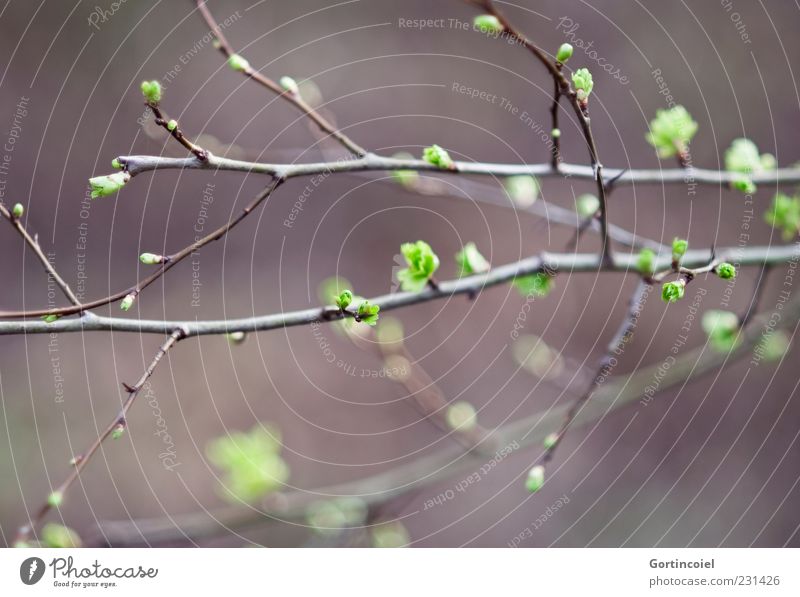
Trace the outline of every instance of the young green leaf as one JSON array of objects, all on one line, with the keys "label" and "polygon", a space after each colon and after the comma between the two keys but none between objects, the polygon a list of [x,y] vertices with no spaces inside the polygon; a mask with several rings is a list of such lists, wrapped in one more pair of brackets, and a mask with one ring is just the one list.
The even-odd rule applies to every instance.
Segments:
[{"label": "young green leaf", "polygon": [[117,172],[109,175],[94,177],[89,179],[89,183],[92,189],[91,194],[92,199],[111,195],[117,192],[132,178],[128,172]]},{"label": "young green leaf", "polygon": [[739,335],[740,321],[736,314],[731,312],[720,310],[709,310],[703,314],[702,323],[702,327],[707,336],[712,347],[719,352],[726,353],[735,348],[739,341]]},{"label": "young green leaf", "polygon": [[688,241],[676,237],[673,241],[672,246],[672,259],[674,263],[679,263],[682,258],[685,254],[688,248]]},{"label": "young green leaf", "polygon": [[353,293],[349,290],[343,290],[339,295],[335,297],[335,303],[339,309],[343,311],[352,303],[353,299]]},{"label": "young green leaf", "polygon": [[744,138],[739,138],[734,140],[725,153],[725,166],[727,171],[742,175],[732,182],[732,187],[747,194],[753,194],[757,190],[756,185],[751,181],[750,175],[774,169],[776,165],[775,158],[770,154],[760,154],[757,146],[751,140]]},{"label": "young green leaf", "polygon": [[681,279],[664,283],[662,287],[662,299],[668,303],[673,303],[683,298],[685,291],[685,282],[681,277]]},{"label": "young green leaf", "polygon": [[734,266],[727,262],[723,262],[716,267],[716,272],[719,278],[726,280],[735,278],[736,274],[736,270]]},{"label": "young green leaf", "polygon": [[572,81],[577,93],[577,98],[582,104],[586,103],[593,89],[593,79],[590,71],[586,68],[580,68],[572,74]]},{"label": "young green leaf", "polygon": [[42,528],[41,537],[42,541],[47,548],[82,548],[82,543],[81,538],[73,529],[54,523],[48,523]]},{"label": "young green leaf", "polygon": [[365,300],[359,304],[357,311],[357,320],[371,326],[374,326],[378,323],[380,307],[381,306],[372,304]]},{"label": "young green leaf", "polygon": [[556,60],[560,63],[564,64],[570,59],[573,54],[573,46],[568,43],[563,43],[559,48],[556,55]]},{"label": "young green leaf", "polygon": [[657,151],[660,158],[667,158],[685,153],[691,140],[698,130],[698,125],[684,107],[679,105],[667,110],[657,110],[655,119],[650,122],[650,130],[646,135],[646,139]]},{"label": "young green leaf", "polygon": [[545,297],[550,293],[554,285],[554,277],[544,272],[539,272],[532,274],[518,277],[514,279],[513,284],[522,296]]},{"label": "young green leaf", "polygon": [[800,230],[800,198],[796,197],[790,197],[782,193],[778,193],[774,197],[770,208],[765,212],[764,217],[765,221],[773,227],[781,229],[784,240],[790,240],[794,238]]},{"label": "young green leaf", "polygon": [[150,81],[143,81],[141,84],[141,90],[145,99],[148,104],[156,105],[162,100],[162,89],[160,83],[156,80],[152,80]]},{"label": "young green leaf", "polygon": [[469,242],[454,256],[460,268],[460,276],[466,276],[479,273],[483,273],[489,270],[490,264],[478,250],[475,242]]},{"label": "young green leaf", "polygon": [[397,276],[403,290],[410,292],[418,292],[423,289],[438,268],[440,263],[438,257],[427,243],[423,241],[418,241],[414,243],[404,243],[401,247],[401,251],[409,267],[399,271]]}]

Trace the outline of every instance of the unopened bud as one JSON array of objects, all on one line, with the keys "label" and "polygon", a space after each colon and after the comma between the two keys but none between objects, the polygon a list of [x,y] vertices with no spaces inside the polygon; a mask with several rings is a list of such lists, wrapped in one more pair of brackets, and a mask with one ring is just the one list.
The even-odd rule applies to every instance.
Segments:
[{"label": "unopened bud", "polygon": [[24,213],[24,207],[21,203],[17,203],[13,206],[12,211],[12,216],[16,219],[18,219],[22,217]]},{"label": "unopened bud", "polygon": [[286,76],[280,77],[279,83],[284,90],[292,94],[297,95],[299,94],[299,87],[296,81],[292,77]]},{"label": "unopened bud", "polygon": [[228,60],[228,65],[235,71],[240,72],[244,72],[250,69],[249,63],[246,59],[241,56],[237,54],[232,54]]},{"label": "unopened bud", "polygon": [[529,492],[534,493],[538,491],[543,486],[545,478],[545,468],[541,465],[537,465],[530,469],[526,482],[526,487]]},{"label": "unopened bud", "polygon": [[177,121],[173,119],[170,119],[166,126],[167,128],[171,133],[177,129],[178,125]]},{"label": "unopened bud", "polygon": [[556,60],[562,64],[567,62],[571,57],[573,53],[573,46],[568,43],[563,43],[559,48],[556,56]]},{"label": "unopened bud", "polygon": [[151,253],[142,253],[139,258],[140,262],[145,265],[153,265],[160,264],[166,261],[164,256]]}]

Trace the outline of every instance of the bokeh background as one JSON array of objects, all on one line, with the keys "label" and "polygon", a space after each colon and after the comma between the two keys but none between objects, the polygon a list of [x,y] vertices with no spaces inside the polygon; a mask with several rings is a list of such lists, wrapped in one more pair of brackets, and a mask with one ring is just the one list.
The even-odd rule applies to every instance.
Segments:
[{"label": "bokeh background", "polygon": [[[164,109],[214,153],[273,161],[308,161],[342,156],[290,107],[227,68],[189,1],[37,1],[0,5],[0,131],[3,142],[16,129],[3,200],[27,205],[27,221],[66,278],[90,300],[123,289],[147,272],[136,260],[141,251],[172,252],[193,241],[197,224],[208,231],[224,222],[266,183],[263,177],[226,173],[166,171],[138,176],[118,196],[86,202],[87,178],[109,172],[112,157],[137,153],[184,155],[146,121],[138,85],[144,77],[165,82]],[[413,546],[798,546],[800,457],[797,352],[793,347],[781,363],[748,367],[748,358],[634,404],[569,434],[540,493],[528,495],[523,480],[541,448],[521,447],[460,492],[463,472],[405,493],[375,511],[370,523],[401,519]],[[236,529],[213,523],[219,508],[252,511],[224,500],[220,474],[204,454],[209,440],[268,421],[282,430],[283,456],[292,471],[286,489],[313,497],[314,489],[376,475],[455,446],[454,440],[418,414],[397,382],[360,376],[385,366],[377,351],[361,349],[331,325],[320,329],[327,346],[350,371],[331,363],[312,330],[304,327],[253,335],[240,347],[214,337],[180,343],[151,380],[152,396],[134,405],[125,438],[106,444],[52,520],[74,527],[88,542],[105,543],[97,523],[159,518],[179,529],[182,515],[195,514],[212,536],[185,538],[176,530],[168,545],[268,545],[361,544],[369,531],[319,538],[301,519]],[[451,24],[471,22],[475,9],[456,0],[269,1],[216,0],[208,4],[233,45],[265,74],[314,81],[303,89],[360,144],[384,154],[438,143],[463,160],[546,162],[549,151],[535,125],[548,130],[551,80],[527,52]],[[310,181],[293,179],[227,238],[210,246],[146,291],[126,317],[194,319],[244,316],[319,305],[318,287],[328,276],[343,275],[364,297],[390,292],[400,243],[426,238],[442,258],[441,279],[458,275],[451,255],[471,239],[495,265],[569,245],[573,232],[515,207],[500,189],[502,181],[441,178],[449,196],[417,195],[380,174],[328,176],[304,201],[292,228],[283,224]],[[701,127],[691,147],[694,165],[719,169],[725,149],[735,137],[748,136],[785,166],[798,160],[798,93],[793,65],[800,52],[798,6],[781,0],[705,2],[520,0],[500,6],[540,46],[555,50],[570,30],[628,78],[626,83],[606,74],[579,48],[570,64],[593,70],[592,123],[604,164],[616,167],[655,167],[660,163],[643,136],[650,118],[667,104],[652,73],[659,68],[675,101],[687,107]],[[405,347],[448,399],[470,401],[487,428],[512,422],[567,401],[580,392],[623,312],[634,276],[563,273],[549,298],[535,301],[521,332],[541,337],[552,348],[556,374],[542,377],[517,362],[510,333],[525,300],[511,287],[489,289],[473,303],[463,297],[392,312],[405,329]],[[0,342],[0,541],[9,545],[17,528],[67,473],[69,456],[87,446],[118,410],[122,381],[134,382],[162,339],[154,335],[89,333],[3,338]],[[775,188],[761,188],[749,207],[740,193],[723,188],[650,185],[615,189],[609,204],[614,223],[665,243],[684,235],[694,247],[737,245],[750,207],[755,210],[746,245],[783,242],[761,219]],[[0,305],[5,309],[49,307],[48,287],[40,268],[7,224],[0,234]],[[615,375],[664,361],[689,314],[690,300],[668,307],[652,299]],[[593,190],[587,182],[547,178],[539,201],[572,209],[574,195]],[[563,112],[563,151],[566,161],[586,164],[587,154],[575,121]],[[711,277],[692,284],[705,291],[699,311],[721,307],[728,285]],[[757,269],[740,272],[729,305],[743,311],[752,297]],[[174,442],[178,468],[165,469],[152,395]],[[453,91],[454,82],[507,98],[519,113]],[[787,267],[779,265],[770,276],[762,306],[774,309]],[[707,342],[697,319],[680,354]],[[422,29],[404,26],[411,19],[444,19],[445,26]],[[579,250],[596,251],[597,236],[587,234]],[[426,510],[426,502],[449,492],[455,497]],[[154,544],[133,528],[131,544]]]}]

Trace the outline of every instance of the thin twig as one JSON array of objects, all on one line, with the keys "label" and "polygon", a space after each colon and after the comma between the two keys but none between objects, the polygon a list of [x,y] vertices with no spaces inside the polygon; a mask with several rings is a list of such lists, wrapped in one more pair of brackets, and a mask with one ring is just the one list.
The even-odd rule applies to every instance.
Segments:
[{"label": "thin twig", "polygon": [[[247,65],[242,73],[295,106],[317,125],[324,132],[336,140],[352,153],[358,156],[365,156],[367,151],[339,130],[331,123],[311,107],[299,94],[286,90],[273,80]],[[218,49],[228,58],[237,54],[225,37],[213,16],[207,8],[205,0],[196,0],[197,7],[201,15],[207,24],[218,43]]]},{"label": "thin twig", "polygon": [[[278,329],[324,321],[333,321],[345,317],[337,307],[329,306],[239,319],[170,321],[160,320],[138,320],[85,314],[80,319],[61,319],[52,323],[34,320],[0,321],[0,335],[61,332],[108,331],[165,334],[178,327],[185,329],[188,336],[228,334],[235,331],[252,332]],[[380,305],[381,312],[463,294],[474,295],[486,288],[509,282],[515,278],[547,270],[558,273],[596,272],[601,271],[636,272],[638,256],[634,254],[619,254],[613,266],[606,265],[598,253],[544,253],[494,268],[487,273],[440,282],[438,290],[427,287],[418,293],[398,292],[369,299],[370,303]],[[798,246],[764,247],[731,247],[718,249],[720,260],[735,261],[742,266],[767,263],[783,263],[798,258]],[[689,250],[683,258],[683,264],[702,266],[708,263],[710,252],[701,250]],[[668,265],[672,255],[659,255],[655,262],[659,270]]]},{"label": "thin twig", "polygon": [[[145,383],[150,377],[166,353],[180,340],[184,337],[183,331],[179,329],[172,332],[165,342],[161,345],[154,357],[134,386],[124,385],[127,395],[118,414],[83,454],[73,456],[73,470],[50,495],[30,521],[19,529],[14,544],[26,543],[50,510],[59,506],[62,499],[69,489],[80,477],[81,473],[106,438],[119,429],[123,429],[126,425],[126,416]],[[56,495],[58,499],[51,499]]]}]

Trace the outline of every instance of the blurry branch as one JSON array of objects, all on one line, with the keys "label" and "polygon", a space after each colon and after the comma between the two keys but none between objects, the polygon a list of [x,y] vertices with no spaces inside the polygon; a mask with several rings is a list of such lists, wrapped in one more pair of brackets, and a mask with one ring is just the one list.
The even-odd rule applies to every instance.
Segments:
[{"label": "blurry branch", "polygon": [[[290,178],[328,173],[411,170],[420,172],[503,177],[523,175],[591,180],[595,179],[594,169],[590,166],[562,163],[556,171],[550,163],[534,164],[514,164],[454,161],[454,169],[443,169],[421,159],[405,159],[368,153],[359,158],[309,163],[268,163],[231,159],[210,154],[207,160],[200,160],[193,156],[180,158],[144,155],[118,156],[118,160],[132,176],[148,171],[174,169],[191,169],[229,171],[276,176]],[[741,178],[741,173],[688,167],[680,169],[676,168],[637,169],[603,168],[610,180],[616,178],[614,185],[637,184],[682,184],[693,183],[713,185],[730,185]],[[800,168],[781,168],[752,174],[748,177],[756,184],[773,184],[800,183]]]},{"label": "blurry branch", "polygon": [[247,61],[238,56],[221,31],[219,26],[207,7],[205,0],[196,0],[197,8],[217,41],[216,45],[222,54],[229,60],[238,60],[237,64],[238,68],[243,74],[295,106],[317,125],[323,131],[335,139],[343,146],[358,157],[367,154],[366,150],[353,141],[317,112],[304,100],[296,90],[286,89],[268,77],[251,67]]},{"label": "blurry branch", "polygon": [[[458,475],[468,475],[486,461],[486,453],[517,443],[521,447],[540,445],[568,412],[568,406],[560,406],[489,431],[486,437],[487,444],[480,454],[473,452],[463,453],[457,446],[449,446],[434,454],[378,474],[354,481],[310,490],[273,493],[264,500],[261,511],[230,507],[207,513],[198,513],[162,518],[101,522],[95,544],[126,546],[201,539],[278,522],[303,520],[309,505],[317,500],[356,496],[370,505],[379,504]],[[731,353],[716,352],[705,345],[689,351],[676,359],[664,374],[661,362],[628,374],[609,377],[577,413],[572,424],[576,427],[600,420],[643,397],[655,378],[659,379],[659,392],[697,380],[709,372],[749,356],[765,335],[772,313],[765,311],[753,317],[741,334],[741,341]],[[800,317],[800,297],[795,297],[785,308],[785,313],[773,330],[793,328]]]},{"label": "blurry branch", "polygon": [[[324,307],[237,319],[169,321],[165,320],[138,320],[100,316],[85,312],[80,318],[59,320],[51,323],[35,320],[0,321],[0,335],[97,331],[110,331],[167,334],[180,327],[188,336],[227,334],[234,331],[255,332],[341,319],[353,313],[342,313],[336,306]],[[545,271],[561,273],[596,272],[601,271],[636,272],[638,255],[632,254],[618,254],[613,265],[604,264],[601,256],[594,253],[543,253],[516,262],[492,268],[488,273],[439,282],[436,289],[429,286],[419,292],[398,292],[369,299],[370,303],[380,306],[381,312],[462,294],[475,295],[485,288],[509,282],[520,276]],[[729,260],[743,266],[783,263],[798,257],[798,246],[791,245],[770,247],[731,247],[718,249],[716,255],[719,260]],[[712,257],[708,250],[691,250],[686,253],[682,261],[683,267],[706,266]],[[658,269],[665,269],[671,261],[671,255],[661,254],[654,260]]]},{"label": "blurry branch", "polygon": [[123,434],[126,426],[126,416],[145,383],[153,373],[164,356],[177,342],[183,338],[183,333],[180,329],[171,333],[169,337],[161,346],[139,379],[133,386],[125,385],[127,396],[122,405],[120,412],[94,441],[86,451],[73,457],[71,462],[73,469],[61,484],[51,492],[47,499],[28,523],[19,529],[14,544],[18,545],[25,544],[51,509],[60,507],[66,493],[75,482],[80,479],[80,474],[93,456],[97,452],[104,440],[111,436],[116,439]]}]

